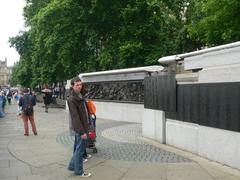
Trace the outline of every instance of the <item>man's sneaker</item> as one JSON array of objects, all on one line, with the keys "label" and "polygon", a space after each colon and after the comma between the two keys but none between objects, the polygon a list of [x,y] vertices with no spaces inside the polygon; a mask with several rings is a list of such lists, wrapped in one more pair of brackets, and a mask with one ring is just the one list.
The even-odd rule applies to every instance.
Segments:
[{"label": "man's sneaker", "polygon": [[86,178],[91,176],[91,173],[84,173],[78,177],[82,177]]},{"label": "man's sneaker", "polygon": [[92,157],[93,156],[89,154],[88,153],[86,158],[88,159]]},{"label": "man's sneaker", "polygon": [[89,160],[87,158],[83,158],[83,163],[85,163]]}]

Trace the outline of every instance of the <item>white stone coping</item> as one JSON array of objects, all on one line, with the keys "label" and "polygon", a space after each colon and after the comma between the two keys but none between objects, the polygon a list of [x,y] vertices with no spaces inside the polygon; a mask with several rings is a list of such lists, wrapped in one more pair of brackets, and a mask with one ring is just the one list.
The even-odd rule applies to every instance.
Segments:
[{"label": "white stone coping", "polygon": [[159,63],[165,64],[169,64],[175,62],[173,61],[183,60],[184,58],[200,55],[211,52],[218,51],[222,50],[236,47],[240,46],[240,41],[237,42],[228,44],[214,47],[200,50],[187,53],[175,55],[167,56],[163,57],[158,60]]},{"label": "white stone coping", "polygon": [[82,78],[84,77],[97,76],[109,75],[122,74],[129,74],[133,73],[150,72],[158,72],[164,69],[162,68],[164,67],[157,65],[153,66],[149,66],[143,67],[131,68],[115,70],[101,71],[97,72],[85,73],[78,75]]},{"label": "white stone coping", "polygon": [[185,70],[200,69],[205,69],[210,67],[223,66],[221,67],[228,65],[236,65],[240,64],[240,46],[236,47],[235,47],[223,49],[218,51],[214,51],[203,54],[198,54],[200,55],[188,57],[184,59],[184,68]]},{"label": "white stone coping", "polygon": [[176,80],[178,83],[181,82],[194,82],[198,81],[198,75],[199,77],[198,73],[199,72],[195,73],[190,73],[176,74]]}]

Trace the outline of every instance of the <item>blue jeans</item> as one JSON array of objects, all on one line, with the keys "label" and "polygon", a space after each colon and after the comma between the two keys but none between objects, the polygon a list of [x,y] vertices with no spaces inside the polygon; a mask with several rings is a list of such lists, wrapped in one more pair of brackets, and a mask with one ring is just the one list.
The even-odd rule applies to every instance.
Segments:
[{"label": "blue jeans", "polygon": [[75,137],[75,150],[72,157],[70,162],[69,163],[68,169],[74,171],[75,174],[78,175],[82,175],[84,173],[83,168],[83,155],[85,151],[86,147],[87,140],[86,139],[82,139],[81,136],[82,135],[76,134]]},{"label": "blue jeans", "polygon": [[[87,144],[87,140],[86,140],[84,153],[83,154],[83,158],[86,159],[87,157],[87,150],[86,152]],[[73,154],[75,152],[77,144],[76,139],[75,137],[74,139],[74,143],[73,150]]]}]

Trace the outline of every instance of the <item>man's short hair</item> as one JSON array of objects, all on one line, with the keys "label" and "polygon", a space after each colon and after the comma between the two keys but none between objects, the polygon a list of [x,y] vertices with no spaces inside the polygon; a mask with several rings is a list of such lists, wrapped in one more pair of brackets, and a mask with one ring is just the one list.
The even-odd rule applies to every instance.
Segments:
[{"label": "man's short hair", "polygon": [[71,85],[72,86],[73,86],[75,82],[81,82],[81,80],[79,76],[74,77],[73,80],[72,78],[70,83]]}]

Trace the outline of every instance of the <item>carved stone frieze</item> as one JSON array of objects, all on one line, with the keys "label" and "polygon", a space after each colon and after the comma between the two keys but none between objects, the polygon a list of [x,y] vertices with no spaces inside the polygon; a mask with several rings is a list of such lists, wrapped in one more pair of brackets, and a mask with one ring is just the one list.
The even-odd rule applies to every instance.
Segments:
[{"label": "carved stone frieze", "polygon": [[105,82],[89,83],[85,83],[84,86],[84,96],[87,98],[92,99],[107,100],[114,101],[135,102],[144,102],[144,93],[143,80],[139,81],[127,81]]}]

